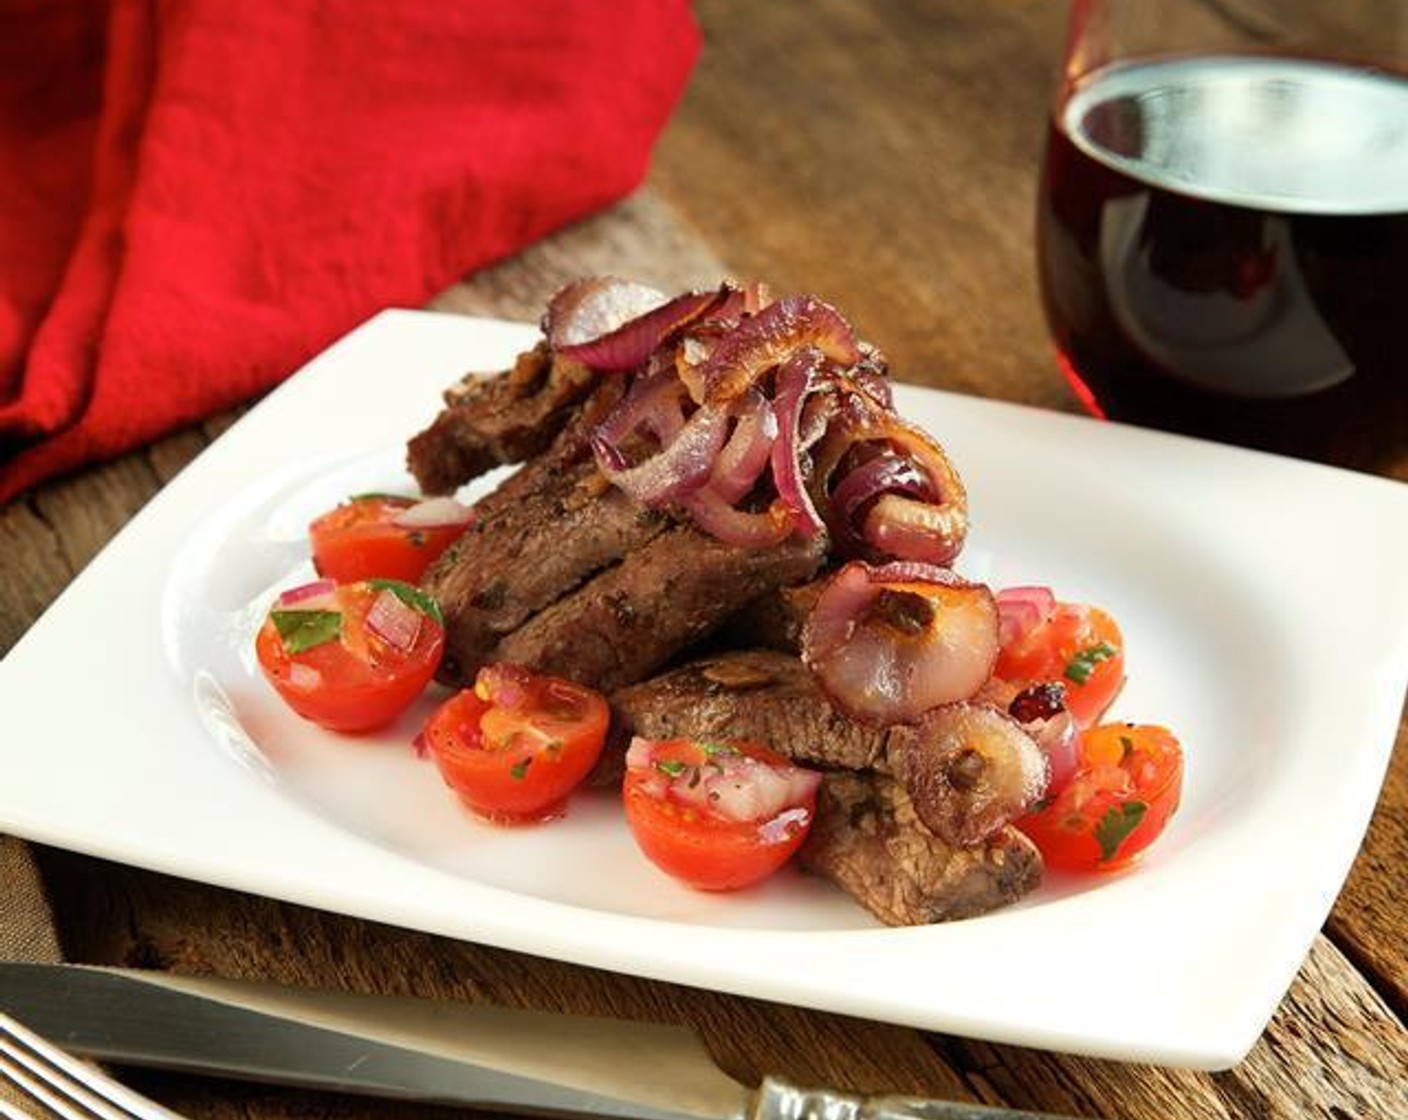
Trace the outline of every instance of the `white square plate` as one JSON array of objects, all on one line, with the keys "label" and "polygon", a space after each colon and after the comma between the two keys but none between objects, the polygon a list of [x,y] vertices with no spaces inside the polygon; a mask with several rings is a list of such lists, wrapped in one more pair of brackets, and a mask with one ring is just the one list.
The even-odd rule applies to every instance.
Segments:
[{"label": "white square plate", "polygon": [[[241,420],[138,514],[0,664],[0,829],[47,843],[299,903],[599,967],[976,1037],[1141,1061],[1219,1069],[1246,1054],[1286,990],[1346,876],[1383,780],[1408,670],[1408,487],[1313,465],[1066,416],[901,386],[898,407],[943,441],[968,482],[975,527],[959,569],[998,583],[1051,583],[1062,597],[1106,605],[1125,629],[1130,677],[1115,715],[1174,726],[1188,753],[1184,802],[1168,833],[1135,870],[1093,879],[1051,879],[1017,907],[961,923],[908,929],[882,929],[838,890],[794,872],[739,895],[698,895],[663,878],[636,851],[609,795],[577,796],[566,819],[542,828],[492,829],[467,816],[408,745],[433,696],[378,736],[342,739],[302,723],[284,709],[253,667],[252,636],[275,591],[309,574],[304,533],[310,518],[351,492],[405,487],[403,440],[434,416],[440,391],[467,369],[500,369],[535,336],[526,325],[388,311],[343,339]],[[1137,999],[1092,999],[1090,977],[1137,967]]]}]

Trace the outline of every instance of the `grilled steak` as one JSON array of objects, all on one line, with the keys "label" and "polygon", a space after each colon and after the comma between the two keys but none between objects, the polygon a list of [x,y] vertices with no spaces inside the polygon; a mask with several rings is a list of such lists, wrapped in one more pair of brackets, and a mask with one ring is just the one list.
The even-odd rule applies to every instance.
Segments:
[{"label": "grilled steak", "polygon": [[426,494],[446,494],[498,465],[522,461],[546,450],[596,384],[599,376],[583,364],[553,355],[545,342],[519,356],[514,368],[490,378],[471,373],[444,393],[446,406],[429,427],[411,439],[408,448],[408,467]]},{"label": "grilled steak", "polygon": [[762,743],[797,762],[840,769],[867,769],[883,762],[888,732],[858,725],[837,712],[820,692],[813,675],[796,656],[766,650],[750,650],[705,658],[612,694],[613,740],[623,751],[632,734],[651,739],[742,739]]},{"label": "grilled steak", "polygon": [[803,866],[835,882],[880,919],[890,925],[911,925],[972,917],[1021,898],[1039,883],[1043,867],[1038,850],[1023,834],[1008,826],[976,848],[955,848],[943,842],[921,822],[908,795],[897,783],[881,775],[834,772],[826,774],[818,795],[816,819],[799,856]]},{"label": "grilled steak", "polygon": [[[496,646],[507,635],[602,570],[648,542],[668,524],[666,516],[646,510],[607,482],[591,461],[561,471],[546,473],[512,502],[501,501],[474,522],[466,533],[427,573],[423,585],[438,601],[446,619],[446,645],[439,678],[448,683],[469,684],[482,663],[496,659]],[[579,677],[570,670],[559,675]]]},{"label": "grilled steak", "polygon": [[612,695],[613,739],[595,777],[602,782],[615,773],[630,737],[757,740],[798,763],[851,771],[873,770],[895,778],[905,790],[919,817],[949,844],[977,846],[1038,796],[1045,781],[1045,762],[1038,747],[1012,718],[983,704],[959,703],[936,708],[915,725],[874,730],[849,719],[831,705],[812,672],[794,655],[765,650],[727,652],[696,661]]},{"label": "grilled steak", "polygon": [[792,653],[800,652],[802,627],[821,592],[825,580],[820,578],[808,583],[779,589],[764,595],[748,604],[728,621],[722,632],[723,644],[728,648],[746,649],[763,648]]},{"label": "grilled steak", "polygon": [[727,544],[683,524],[659,534],[571,594],[543,610],[502,640],[492,657],[572,679],[608,691],[640,681],[664,665],[679,652],[714,632],[740,604],[780,586],[804,581],[815,573],[828,546],[822,535],[809,539],[796,535],[774,548],[756,549]]}]

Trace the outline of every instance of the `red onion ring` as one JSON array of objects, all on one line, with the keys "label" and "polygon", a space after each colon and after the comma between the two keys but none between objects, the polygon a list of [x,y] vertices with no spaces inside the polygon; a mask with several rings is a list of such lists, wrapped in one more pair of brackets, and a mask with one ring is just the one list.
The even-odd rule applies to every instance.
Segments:
[{"label": "red onion ring", "polygon": [[765,510],[754,512],[737,509],[710,488],[706,487],[685,496],[681,501],[697,527],[720,540],[740,547],[759,548],[772,547],[786,540],[793,532],[792,514],[779,502],[774,502]]},{"label": "red onion ring", "polygon": [[772,474],[779,498],[793,516],[798,530],[808,537],[814,536],[825,527],[805,486],[805,473],[799,439],[803,408],[823,359],[820,349],[807,345],[787,359],[775,375],[775,394],[779,433],[771,454]]},{"label": "red onion ring", "polygon": [[833,575],[823,587],[802,629],[802,656],[836,706],[857,721],[878,727],[914,722],[930,709],[974,696],[990,676],[999,651],[997,609],[989,588],[963,580],[944,568],[904,561],[876,567],[853,560]]},{"label": "red onion ring", "polygon": [[542,321],[542,329],[551,346],[558,351],[595,340],[618,329],[625,324],[669,302],[668,296],[654,288],[614,277],[585,277],[565,286],[552,297]]},{"label": "red onion ring", "polygon": [[640,365],[668,338],[724,301],[730,289],[724,288],[716,291],[687,293],[626,322],[609,332],[582,342],[556,344],[557,352],[594,368],[607,371],[627,370]]},{"label": "red onion ring", "polygon": [[734,429],[718,456],[710,480],[710,488],[729,503],[737,502],[753,489],[771,457],[779,428],[772,404],[757,389],[750,389],[736,404],[732,411],[736,417]]},{"label": "red onion ring", "polygon": [[853,329],[834,307],[810,296],[788,296],[745,319],[717,343],[699,372],[705,402],[729,401],[753,385],[764,373],[785,361],[805,345],[815,346],[826,357],[846,367],[859,360],[861,354]]},{"label": "red onion ring", "polygon": [[619,447],[598,435],[592,438],[592,448],[599,468],[615,485],[646,506],[659,506],[682,497],[704,485],[709,478],[728,431],[729,409],[705,405],[698,408],[676,435],[657,452],[634,466],[630,466]]}]

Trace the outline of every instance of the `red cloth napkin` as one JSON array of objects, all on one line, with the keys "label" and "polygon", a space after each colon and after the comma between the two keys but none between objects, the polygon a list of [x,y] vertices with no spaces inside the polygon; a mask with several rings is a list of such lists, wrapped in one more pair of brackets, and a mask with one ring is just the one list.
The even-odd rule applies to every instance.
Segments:
[{"label": "red cloth napkin", "polygon": [[385,306],[418,304],[464,274],[624,195],[642,180],[652,144],[680,95],[697,52],[698,33],[685,0],[361,0],[0,0],[0,502],[56,472],[120,452],[263,391],[368,315]]}]

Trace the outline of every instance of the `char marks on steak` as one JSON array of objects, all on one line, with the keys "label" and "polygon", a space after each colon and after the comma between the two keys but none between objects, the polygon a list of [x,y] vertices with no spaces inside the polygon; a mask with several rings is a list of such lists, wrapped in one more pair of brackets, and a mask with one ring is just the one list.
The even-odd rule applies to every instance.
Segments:
[{"label": "char marks on steak", "polygon": [[1031,891],[1040,881],[1043,863],[1035,846],[1015,828],[1007,826],[976,848],[958,848],[945,843],[925,826],[906,791],[890,778],[871,773],[834,772],[826,774],[818,794],[816,818],[799,856],[803,866],[835,882],[888,925],[912,925],[972,917],[1006,905]]},{"label": "char marks on steak", "polygon": [[492,659],[513,662],[609,691],[643,680],[688,647],[711,635],[743,603],[779,587],[804,581],[816,573],[828,548],[824,533],[810,538],[795,535],[773,548],[757,549],[725,543],[687,525],[676,525],[628,553],[622,561],[534,616],[500,643]]},{"label": "char marks on steak", "polygon": [[447,494],[496,466],[522,461],[545,451],[596,385],[600,376],[582,363],[554,355],[545,342],[519,356],[513,368],[492,378],[470,373],[444,393],[446,406],[427,429],[412,438],[408,446],[407,465],[425,494]]},{"label": "char marks on steak", "polygon": [[[538,472],[532,484],[517,487],[512,500],[487,500],[476,508],[478,515],[471,527],[425,576],[424,587],[440,603],[446,622],[445,653],[439,678],[447,683],[469,685],[483,663],[503,659],[497,649],[505,637],[602,570],[650,541],[669,524],[665,515],[646,510],[607,482],[590,460],[569,467],[547,469],[531,463],[519,472]],[[560,675],[581,678],[571,671]]]}]

